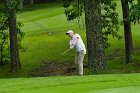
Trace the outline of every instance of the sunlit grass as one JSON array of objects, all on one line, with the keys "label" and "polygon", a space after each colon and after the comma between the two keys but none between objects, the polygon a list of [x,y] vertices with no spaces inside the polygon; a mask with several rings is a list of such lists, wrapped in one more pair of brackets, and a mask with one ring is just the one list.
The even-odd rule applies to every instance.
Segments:
[{"label": "sunlit grass", "polygon": [[[74,22],[69,22],[66,20],[66,16],[64,14],[64,9],[61,4],[36,4],[31,7],[25,7],[25,9],[17,15],[17,20],[23,23],[24,25],[21,29],[26,33],[25,38],[24,38],[22,43],[25,48],[27,48],[26,52],[20,52],[20,58],[22,66],[22,73],[24,77],[25,73],[27,75],[30,71],[37,67],[43,62],[53,62],[51,61],[60,62],[74,62],[75,51],[74,50],[70,51],[63,56],[61,54],[69,48],[69,38],[65,34],[66,31],[70,29],[74,30],[76,32],[80,33],[86,45],[86,39],[85,26],[81,25],[79,29],[79,25]],[[109,62],[109,66],[113,69],[117,68],[117,66],[123,65],[125,60],[124,57],[124,37],[120,41],[115,38],[110,37],[109,40],[111,42],[111,46],[107,49],[106,50],[106,54],[113,55],[112,59],[106,60]],[[139,31],[140,27],[140,24],[135,24],[137,25],[132,25],[133,39],[133,43],[134,49],[135,59],[140,60],[140,44],[139,46],[140,41],[139,37],[140,35]],[[117,1],[118,7],[117,5],[117,10],[119,13],[121,22],[122,16],[121,5],[119,1]],[[0,72],[5,72],[5,69],[2,68],[7,68],[6,71],[10,69],[6,67],[0,67]],[[123,36],[123,26],[120,26],[119,33]],[[120,54],[116,55],[116,53],[117,52]]]},{"label": "sunlit grass", "polygon": [[83,77],[78,76],[60,77],[55,77],[39,78],[41,77],[35,78],[18,78],[4,79],[0,79],[1,86],[0,87],[0,93],[38,93],[76,93],[114,93],[139,93],[140,89],[140,75],[138,74],[118,74],[116,75],[105,75],[81,76]]}]

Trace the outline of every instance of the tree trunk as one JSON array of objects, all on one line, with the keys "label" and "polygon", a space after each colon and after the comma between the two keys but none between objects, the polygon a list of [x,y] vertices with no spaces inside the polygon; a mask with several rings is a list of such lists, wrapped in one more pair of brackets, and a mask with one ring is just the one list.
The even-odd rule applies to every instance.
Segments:
[{"label": "tree trunk", "polygon": [[140,0],[137,0],[137,1],[140,6]]},{"label": "tree trunk", "polygon": [[11,65],[11,71],[14,72],[18,71],[21,67],[20,61],[19,58],[19,53],[18,44],[17,35],[16,20],[16,9],[15,11],[14,9],[10,11],[11,16],[10,14],[9,19],[9,26],[10,40],[10,51]]},{"label": "tree trunk", "polygon": [[85,0],[85,16],[86,30],[87,40],[88,56],[88,64],[91,71],[96,72],[101,72],[106,70],[107,68],[107,66],[105,58],[105,53],[104,48],[102,31],[101,24],[101,7],[100,0]]},{"label": "tree trunk", "polygon": [[20,8],[23,9],[23,1],[25,0],[20,0]]},{"label": "tree trunk", "polygon": [[32,5],[34,4],[34,0],[30,0],[29,4],[30,2],[30,5]]},{"label": "tree trunk", "polygon": [[129,9],[128,0],[121,0],[122,7],[123,13],[123,18],[124,22],[123,20],[124,24],[124,30],[125,44],[125,52],[126,62],[124,63],[128,63],[133,61],[134,59],[133,51],[132,42],[132,37],[131,28],[131,24],[128,18],[129,16]]}]

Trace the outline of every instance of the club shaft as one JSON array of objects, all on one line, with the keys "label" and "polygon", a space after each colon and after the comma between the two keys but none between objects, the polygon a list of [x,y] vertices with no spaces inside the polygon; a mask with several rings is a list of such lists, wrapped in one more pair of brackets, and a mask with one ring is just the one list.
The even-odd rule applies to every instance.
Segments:
[{"label": "club shaft", "polygon": [[69,51],[71,49],[69,49],[64,52],[61,54],[63,55]]}]

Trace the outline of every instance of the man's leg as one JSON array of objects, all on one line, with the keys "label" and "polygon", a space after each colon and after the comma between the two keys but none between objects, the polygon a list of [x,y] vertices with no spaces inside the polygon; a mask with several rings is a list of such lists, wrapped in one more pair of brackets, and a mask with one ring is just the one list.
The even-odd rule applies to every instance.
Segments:
[{"label": "man's leg", "polygon": [[83,51],[79,52],[78,51],[78,55],[77,58],[78,56],[77,60],[78,62],[77,61],[78,67],[78,73],[79,75],[83,75],[83,60],[85,55]]},{"label": "man's leg", "polygon": [[79,64],[78,63],[78,52],[76,52],[75,57],[75,65]]}]

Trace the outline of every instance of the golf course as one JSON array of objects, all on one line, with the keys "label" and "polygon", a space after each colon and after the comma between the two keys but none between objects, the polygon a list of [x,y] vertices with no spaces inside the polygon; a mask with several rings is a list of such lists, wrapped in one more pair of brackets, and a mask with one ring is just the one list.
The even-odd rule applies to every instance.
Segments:
[{"label": "golf course", "polygon": [[67,76],[63,77],[59,76],[55,77],[45,77],[27,78],[21,78],[5,79],[1,79],[0,82],[2,84],[0,87],[0,93],[39,93],[139,93],[140,89],[140,74],[119,74],[113,75],[113,74],[111,75],[91,75],[79,77],[80,76]]},{"label": "golf course", "polygon": [[[75,49],[71,49],[70,51],[64,52],[69,49],[69,42],[70,38],[66,34],[67,30],[72,30],[77,33],[79,33],[83,40],[85,44],[87,44],[86,35],[86,29],[84,21],[78,24],[75,20],[73,21],[67,21],[67,18],[64,13],[64,8],[62,3],[39,3],[37,4],[33,4],[32,6],[26,5],[23,8],[23,10],[17,13],[17,21],[22,23],[23,25],[21,29],[25,34],[25,35],[21,43],[24,49],[21,49],[19,54],[20,56],[20,61],[23,68],[18,72],[12,74],[8,72],[10,68],[10,63],[6,63],[0,67],[0,93],[140,93],[140,37],[139,39],[140,33],[140,24],[131,24],[132,28],[134,57],[135,61],[131,63],[124,64],[125,60],[125,49],[124,34],[124,30],[123,25],[120,25],[119,31],[118,33],[123,37],[119,41],[117,38],[109,37],[109,41],[111,45],[105,50],[108,66],[108,72],[104,73],[93,74],[89,72],[87,67],[88,61],[87,55],[85,56],[84,63],[84,76],[77,76],[75,69],[73,69],[75,57]],[[120,0],[117,0],[117,11],[119,14],[119,20],[121,24],[122,18],[122,9]]]}]

